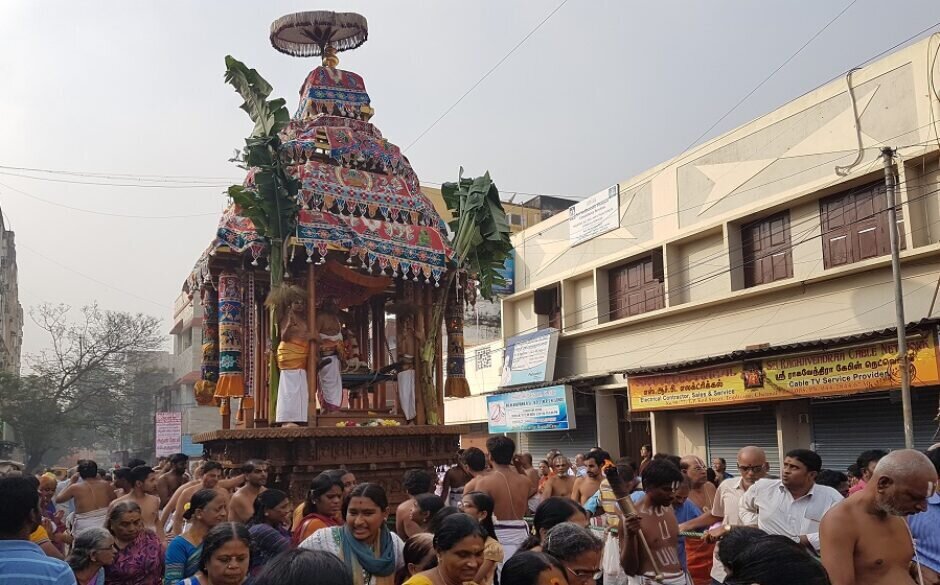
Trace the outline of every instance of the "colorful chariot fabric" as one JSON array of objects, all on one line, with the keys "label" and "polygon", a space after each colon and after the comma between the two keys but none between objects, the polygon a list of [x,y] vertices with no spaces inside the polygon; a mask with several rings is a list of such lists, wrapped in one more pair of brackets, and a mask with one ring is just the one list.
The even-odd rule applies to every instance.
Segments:
[{"label": "colorful chariot fabric", "polygon": [[194,386],[196,403],[202,406],[212,405],[219,374],[218,316],[218,299],[217,292],[212,288],[211,284],[201,289],[201,303],[203,311],[202,340],[201,378]]},{"label": "colorful chariot fabric", "polygon": [[242,302],[242,289],[240,278],[232,271],[224,271],[219,278],[218,330],[219,338],[219,377],[215,392],[215,398],[241,398],[245,394],[242,364],[242,326],[241,322]]}]

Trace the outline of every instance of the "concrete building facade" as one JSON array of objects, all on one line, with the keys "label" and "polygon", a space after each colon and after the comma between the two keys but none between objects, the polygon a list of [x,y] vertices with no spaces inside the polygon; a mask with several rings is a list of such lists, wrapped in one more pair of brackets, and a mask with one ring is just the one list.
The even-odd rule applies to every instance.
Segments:
[{"label": "concrete building facade", "polygon": [[186,292],[181,293],[174,303],[172,327],[170,333],[172,340],[171,368],[174,380],[172,384],[163,390],[158,401],[158,412],[182,412],[182,440],[184,452],[197,457],[202,451],[201,446],[192,444],[191,435],[212,431],[221,427],[221,420],[218,408],[214,406],[201,406],[196,403],[193,390],[194,383],[200,379],[202,352],[202,310],[199,292],[195,291],[191,299]]},{"label": "concrete building facade", "polygon": [[[825,363],[836,350],[856,355],[863,346],[880,343],[887,357],[895,321],[882,147],[897,148],[892,170],[897,178],[903,288],[908,322],[921,322],[910,334],[927,352],[936,350],[936,299],[940,276],[940,73],[928,68],[939,41],[935,35],[802,96],[765,115],[615,186],[619,196],[613,228],[580,242],[568,214],[559,214],[514,236],[516,293],[502,300],[503,343],[516,336],[552,326],[560,330],[553,382],[568,382],[587,403],[577,407],[592,415],[593,440],[614,453],[637,456],[640,445],[650,441],[658,452],[724,456],[743,444],[761,442],[777,462],[792,447],[814,447],[839,466],[865,446],[896,447],[902,423],[895,384],[873,383],[862,391],[850,384],[834,391],[751,394],[754,399],[706,398],[713,381],[694,378],[703,367],[730,368],[729,380],[746,385],[771,373],[768,360]],[[915,384],[915,437],[919,444],[932,439],[938,394],[935,355],[932,365],[924,361]],[[642,389],[665,396],[689,379],[692,391],[668,404],[642,400]],[[465,413],[457,403],[449,408],[447,421],[471,422],[486,412],[468,405]],[[476,393],[513,391],[485,381]]]}]

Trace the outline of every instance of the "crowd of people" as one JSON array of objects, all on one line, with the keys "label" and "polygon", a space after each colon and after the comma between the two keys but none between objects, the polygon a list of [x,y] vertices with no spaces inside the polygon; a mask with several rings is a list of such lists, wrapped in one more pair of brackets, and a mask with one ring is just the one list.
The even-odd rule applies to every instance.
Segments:
[{"label": "crowd of people", "polygon": [[791,585],[940,585],[940,496],[936,492],[940,462],[940,443],[929,450],[864,451],[847,471],[825,470],[819,454],[805,448],[788,451],[775,478],[762,448],[741,447],[733,468],[721,457],[707,465],[699,456],[655,453],[645,445],[636,461],[626,456],[615,461],[600,447],[570,459],[554,450],[535,466],[531,454],[518,452],[511,438],[495,435],[486,442],[486,451],[470,446],[445,470],[407,469],[401,483],[409,498],[396,507],[391,523],[388,494],[378,483],[359,483],[350,471],[339,469],[320,472],[302,502],[292,502],[286,492],[268,486],[268,464],[250,460],[234,472],[213,461],[202,461],[190,476],[187,456],[177,454],[153,467],[140,460],[107,474],[92,461],[80,461],[72,475],[62,480],[48,473],[35,477],[12,473],[0,479],[0,585],[298,585],[310,583],[329,585]]}]

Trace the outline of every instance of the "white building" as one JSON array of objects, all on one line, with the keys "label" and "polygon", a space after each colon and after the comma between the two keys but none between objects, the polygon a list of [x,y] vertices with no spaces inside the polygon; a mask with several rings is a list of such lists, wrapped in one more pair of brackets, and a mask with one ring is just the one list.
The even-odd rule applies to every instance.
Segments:
[{"label": "white building", "polygon": [[[921,41],[802,96],[761,117],[615,186],[620,198],[609,219],[612,229],[576,244],[580,227],[562,213],[514,236],[516,293],[503,300],[502,323],[504,340],[553,325],[561,329],[553,379],[574,385],[578,430],[522,434],[518,441],[539,457],[542,446],[553,442],[570,453],[592,443],[636,458],[640,445],[650,441],[657,451],[727,457],[744,444],[764,444],[774,464],[792,447],[814,447],[831,467],[842,467],[864,448],[903,446],[895,370],[874,363],[897,357],[890,348],[895,323],[882,147],[898,148],[893,170],[898,180],[904,297],[908,323],[935,318],[940,264],[940,70],[928,71],[939,40]],[[935,323],[927,322],[910,334],[918,348],[914,395],[915,438],[919,446],[932,442],[938,399]],[[447,403],[447,422],[485,422],[480,396]],[[802,380],[793,368],[801,362],[834,369],[831,377]],[[475,394],[498,390],[488,380]],[[873,381],[863,390],[853,381],[867,377]],[[472,350],[468,350],[468,374],[473,373]]]}]

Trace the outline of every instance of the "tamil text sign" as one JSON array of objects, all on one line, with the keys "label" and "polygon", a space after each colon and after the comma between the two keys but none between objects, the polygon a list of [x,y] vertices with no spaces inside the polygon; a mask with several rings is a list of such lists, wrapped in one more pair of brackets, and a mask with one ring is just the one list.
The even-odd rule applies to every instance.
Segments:
[{"label": "tamil text sign", "polygon": [[[739,404],[758,401],[791,399],[893,389],[900,387],[896,342],[885,341],[849,347],[828,349],[824,351],[731,364],[672,374],[628,376],[631,411],[642,411]],[[925,386],[940,383],[936,352],[932,336],[909,339],[909,352],[911,359],[912,386]]]},{"label": "tamil text sign", "polygon": [[596,194],[581,201],[569,208],[569,239],[570,245],[574,246],[615,229],[619,228],[619,184],[610,187],[606,190]]},{"label": "tamil text sign", "polygon": [[181,452],[182,447],[181,443],[182,417],[182,413],[178,412],[157,412],[155,415],[155,453],[157,457],[167,456]]},{"label": "tamil text sign", "polygon": [[576,428],[572,391],[570,386],[558,385],[538,389],[491,395],[487,395],[488,433],[500,433],[567,430]]}]

